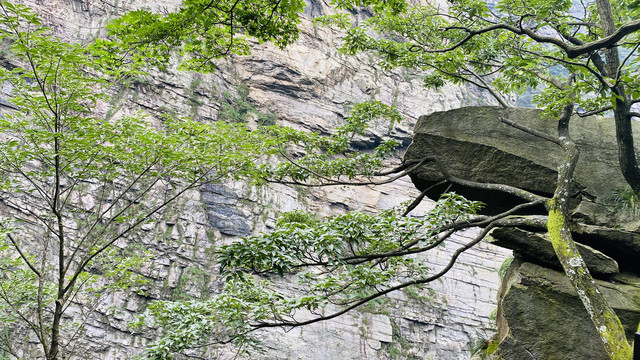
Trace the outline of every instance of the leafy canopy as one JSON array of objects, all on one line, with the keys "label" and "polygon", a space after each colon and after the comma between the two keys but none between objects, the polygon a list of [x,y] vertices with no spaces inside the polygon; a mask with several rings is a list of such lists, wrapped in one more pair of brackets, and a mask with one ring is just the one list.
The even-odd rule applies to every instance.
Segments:
[{"label": "leafy canopy", "polygon": [[[299,31],[297,27],[305,3],[301,0],[186,0],[176,11],[165,14],[159,14],[144,10],[131,11],[107,25],[110,40],[98,40],[96,45],[103,50],[104,55],[115,54],[109,57],[113,67],[122,66],[122,62],[163,67],[176,55],[180,56],[182,68],[203,71],[213,71],[215,67],[213,60],[231,54],[245,55],[249,53],[253,39],[263,42],[270,41],[281,48],[294,42],[298,37]],[[121,57],[131,51],[129,58]]]},{"label": "leafy canopy", "polygon": [[[625,87],[624,95],[636,102],[640,97],[639,62],[636,53],[640,39],[638,32],[638,6],[632,1],[611,1],[615,29],[619,29],[621,39],[579,52],[580,45],[593,44],[606,38],[596,4],[563,0],[553,1],[531,0],[519,1],[508,0],[498,1],[493,7],[481,0],[455,0],[443,5],[410,5],[399,6],[381,1],[372,1],[374,16],[352,27],[347,13],[327,16],[316,21],[341,26],[349,31],[341,51],[351,54],[363,51],[376,53],[384,67],[406,67],[424,70],[428,75],[424,78],[425,86],[436,88],[448,82],[456,84],[470,83],[490,91],[502,102],[507,102],[502,94],[517,93],[538,89],[540,93],[534,97],[534,102],[549,114],[558,115],[565,104],[575,103],[579,113],[598,113],[616,107],[615,98],[621,96],[611,88],[619,84]],[[601,66],[604,51],[611,46],[618,47],[621,63],[614,73],[606,73]],[[361,5],[360,1],[340,1],[337,5],[345,9]]]},{"label": "leafy canopy", "polygon": [[[139,114],[110,117],[100,111],[121,76],[144,70],[134,66],[122,71],[113,67],[121,49],[107,55],[105,46],[116,44],[98,40],[94,47],[67,43],[53,36],[51,30],[43,26],[35,13],[24,5],[0,1],[0,40],[9,45],[8,61],[14,66],[0,68],[0,80],[8,88],[11,110],[4,112],[0,120],[0,192],[3,203],[0,221],[0,331],[3,335],[0,353],[13,353],[13,349],[33,349],[31,339],[37,339],[40,349],[31,355],[52,359],[67,356],[107,292],[133,290],[146,280],[138,271],[149,255],[145,250],[146,235],[139,231],[143,224],[154,225],[168,213],[171,206],[180,206],[181,198],[204,183],[241,179],[263,184],[267,181],[298,181],[341,173],[351,178],[376,172],[393,149],[394,142],[383,143],[372,155],[356,156],[349,151],[352,136],[363,133],[371,119],[391,114],[398,119],[397,109],[374,102],[358,106],[336,135],[329,137],[279,126],[261,127],[252,132],[245,124],[220,121],[207,123],[167,115],[153,118]],[[278,33],[258,20],[242,15],[242,11],[255,11],[262,2],[252,2],[253,8],[243,8],[249,3],[237,3],[241,30],[250,33],[268,30],[262,40],[273,40],[283,45],[292,39],[291,34]],[[265,12],[267,2],[261,9],[263,16],[272,16],[276,24],[292,26],[291,16],[299,2],[278,2],[293,12]],[[230,304],[256,295],[260,288],[246,288],[238,300],[226,297]],[[309,171],[283,164],[291,160],[315,165]],[[75,306],[84,307],[83,316],[72,318],[65,313]],[[226,286],[240,290],[244,280],[233,280]],[[210,5],[217,11],[230,4],[219,3]],[[225,326],[239,315],[226,314]],[[134,19],[126,16],[114,28]],[[140,13],[142,23],[149,19],[145,13]],[[322,165],[320,160],[339,157]],[[221,309],[234,309],[222,302]]]}]

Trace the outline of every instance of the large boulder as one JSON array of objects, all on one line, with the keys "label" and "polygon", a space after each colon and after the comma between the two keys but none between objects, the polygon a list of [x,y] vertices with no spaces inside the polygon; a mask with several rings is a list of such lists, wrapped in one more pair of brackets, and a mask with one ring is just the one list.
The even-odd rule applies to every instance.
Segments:
[{"label": "large boulder", "polygon": [[[446,183],[439,186],[433,186],[445,179],[439,165],[456,177],[477,182],[506,184],[551,197],[556,186],[557,168],[565,160],[563,150],[555,144],[501,122],[502,117],[525,127],[552,135],[557,135],[557,119],[541,117],[540,109],[487,107],[461,108],[420,117],[416,125],[414,138],[405,155],[405,161],[421,160],[426,157],[436,157],[440,163],[429,162],[410,174],[411,178],[419,190],[434,187],[426,194],[435,199],[445,190],[453,190],[471,199],[486,202],[486,213],[499,213],[524,200],[499,192],[482,190]],[[637,220],[632,212],[619,211],[605,200],[615,192],[627,186],[619,168],[613,120],[591,117],[571,119],[570,135],[580,149],[580,156],[575,172],[572,194],[572,229],[575,240],[591,247],[618,262],[621,271],[640,272],[640,234]],[[522,240],[520,235],[510,237],[505,233],[501,246],[514,248],[505,244]],[[519,250],[523,255],[540,254],[540,259],[536,263],[549,263],[542,251],[524,251]],[[541,205],[528,213],[546,214],[546,210]],[[595,271],[604,274],[611,274],[612,268]],[[640,133],[640,129],[634,123],[635,134]]]},{"label": "large boulder", "polygon": [[[498,296],[499,306],[497,317],[498,330],[497,345],[489,346],[492,353],[489,359],[520,360],[549,359],[560,360],[609,359],[585,309],[568,279],[563,273],[516,259],[512,264],[504,279]],[[595,280],[597,285],[616,312],[625,327],[629,341],[633,340],[634,333],[640,320],[640,278],[626,274],[631,280],[626,284]]]},{"label": "large boulder", "polygon": [[[553,135],[557,135],[557,119],[541,117],[539,109],[488,107],[468,107],[442,112],[437,112],[419,118],[414,131],[414,138],[405,155],[405,161],[419,160],[427,156],[435,156],[452,175],[468,180],[511,185],[544,195],[552,194],[556,186],[557,168],[563,160],[563,151],[557,145],[500,122],[499,118],[505,118],[527,127]],[[586,199],[598,205],[615,189],[624,189],[626,185],[618,165],[614,128],[612,119],[588,117],[571,119],[570,136],[580,147],[580,160],[575,172],[574,198],[581,200]],[[499,211],[519,200],[501,193],[489,192],[453,185],[451,189],[469,197],[484,201],[489,211]],[[435,163],[429,163],[411,174],[412,180],[420,190],[425,189],[444,179]],[[432,189],[427,195],[435,199],[449,184]],[[600,219],[589,220],[603,223],[609,220],[600,208]],[[593,218],[599,216],[591,207],[583,216]]]},{"label": "large boulder", "polygon": [[[542,117],[539,110],[490,107],[469,107],[420,117],[415,129],[414,139],[405,156],[405,161],[419,161],[427,157],[435,157],[439,162],[429,162],[410,175],[419,190],[431,189],[426,194],[435,199],[444,191],[453,190],[471,199],[486,202],[486,213],[498,213],[524,201],[501,193],[446,183],[438,185],[445,177],[440,166],[452,175],[470,181],[511,185],[539,194],[551,197],[556,187],[558,166],[567,161],[561,148],[555,144],[501,122],[502,117],[523,126],[552,135],[557,135],[557,120]],[[513,250],[515,258],[504,279],[498,298],[498,335],[483,354],[494,360],[552,359],[556,360],[607,359],[602,344],[588,315],[575,290],[561,269],[544,229],[530,228],[493,229],[490,239],[493,243]],[[590,270],[599,280],[595,282],[623,323],[630,340],[640,321],[640,235],[638,215],[628,211],[621,211],[608,203],[607,198],[627,186],[619,168],[613,120],[590,117],[571,119],[570,136],[580,149],[580,157],[576,168],[571,196],[569,225],[574,239]],[[546,210],[541,207],[528,210],[529,214],[546,215]],[[634,123],[635,135],[640,132]]]}]

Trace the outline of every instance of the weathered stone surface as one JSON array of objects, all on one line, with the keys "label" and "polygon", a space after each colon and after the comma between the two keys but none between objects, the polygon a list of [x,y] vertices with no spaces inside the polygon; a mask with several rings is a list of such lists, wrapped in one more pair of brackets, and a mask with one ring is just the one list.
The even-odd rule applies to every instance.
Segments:
[{"label": "weathered stone surface", "polygon": [[[554,250],[547,233],[538,233],[524,230],[517,228],[499,228],[493,230],[490,235],[489,242],[495,245],[511,249],[525,260],[558,270],[562,270],[561,265],[555,254]],[[606,276],[619,273],[618,263],[614,259],[591,247],[578,243],[578,249],[593,276]]]},{"label": "weathered stone surface", "polygon": [[[550,196],[556,187],[557,176],[556,169],[563,161],[561,148],[552,143],[503,123],[498,119],[506,118],[526,127],[552,135],[557,135],[557,119],[541,118],[539,110],[522,108],[468,107],[420,117],[416,126],[414,138],[405,155],[405,161],[422,159],[426,156],[435,156],[452,175],[471,181],[512,185],[533,192]],[[580,150],[580,157],[575,172],[572,196],[572,219],[589,225],[576,224],[571,227],[577,242],[581,242],[616,260],[621,270],[640,273],[640,264],[636,260],[640,255],[640,232],[636,232],[639,221],[623,211],[617,211],[604,200],[616,190],[624,189],[626,185],[619,168],[613,120],[588,117],[571,119],[570,134]],[[451,189],[473,199],[485,202],[488,213],[498,213],[523,200],[499,192],[485,191],[453,185]],[[434,163],[429,163],[410,176],[419,189],[423,189],[443,179],[443,175]],[[430,191],[430,196],[435,198],[450,185],[445,184]],[[545,209],[541,206],[529,212],[545,214]],[[541,257],[548,257],[540,252],[541,261],[550,263]],[[613,270],[600,269],[603,275]],[[640,130],[635,123],[636,135]]]},{"label": "weathered stone surface", "polygon": [[[405,156],[405,161],[421,159],[426,156],[436,156],[453,175],[473,181],[506,184],[543,194],[552,194],[556,186],[556,170],[562,159],[563,152],[558,146],[500,122],[498,118],[506,118],[524,126],[553,135],[557,135],[557,120],[541,118],[539,110],[522,108],[476,107],[467,107],[444,112],[437,112],[421,117],[416,125],[414,138]],[[574,118],[570,127],[570,135],[580,149],[580,160],[576,169],[573,195],[600,202],[615,189],[623,189],[625,184],[619,169],[613,124],[612,119]],[[515,199],[496,193],[479,193],[475,190],[454,186],[454,190],[486,202],[489,208],[503,208],[505,204],[511,204]],[[439,170],[432,164],[428,164],[410,176],[420,190],[443,179]],[[430,196],[436,197],[441,189],[435,189]],[[583,215],[595,218],[596,214],[590,213]]]},{"label": "weathered stone surface", "polygon": [[[552,359],[559,360],[608,359],[597,334],[582,303],[577,296],[569,281],[563,273],[542,267],[531,263],[514,260],[504,280],[499,295],[498,322],[500,346],[491,358],[509,360],[532,359]],[[618,284],[596,280],[598,287],[620,318],[631,341],[640,319],[640,286],[634,285]],[[529,354],[530,358],[521,354]]]},{"label": "weathered stone surface", "polygon": [[218,230],[223,234],[234,236],[244,236],[250,234],[253,229],[253,222],[250,216],[239,205],[240,198],[237,193],[233,192],[223,184],[207,184],[201,188],[201,198],[203,203],[207,209],[207,215],[210,225]]},{"label": "weathered stone surface", "polygon": [[598,249],[602,249],[609,255],[616,259],[620,266],[621,270],[631,271],[640,274],[640,243],[640,234],[636,231],[625,231],[621,229],[601,226],[580,224],[576,223],[570,227],[577,241]]}]

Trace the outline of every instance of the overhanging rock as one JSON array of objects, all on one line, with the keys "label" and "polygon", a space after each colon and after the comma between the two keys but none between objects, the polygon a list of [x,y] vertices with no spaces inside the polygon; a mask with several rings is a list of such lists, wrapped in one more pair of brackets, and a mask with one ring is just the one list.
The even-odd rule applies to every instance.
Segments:
[{"label": "overhanging rock", "polygon": [[[523,126],[557,136],[557,120],[541,118],[539,110],[490,107],[468,107],[421,117],[416,125],[414,138],[405,156],[405,161],[419,161],[428,157],[438,158],[439,165],[428,163],[411,174],[412,181],[422,191],[445,179],[439,167],[443,166],[448,173],[461,179],[485,183],[506,184],[551,197],[557,182],[557,167],[568,160],[563,158],[563,151],[555,144],[505,124],[499,118],[506,118]],[[561,360],[592,359],[607,359],[606,354],[585,309],[564,273],[555,270],[559,265],[544,229],[515,228],[511,229],[495,229],[491,234],[496,244],[513,249],[516,254],[500,289],[497,322],[499,333],[484,353],[490,360],[556,359]],[[571,198],[570,229],[587,264],[597,278],[596,284],[620,318],[628,335],[632,336],[640,319],[640,261],[640,239],[639,222],[631,212],[617,211],[604,200],[615,191],[626,188],[618,163],[615,130],[612,120],[589,117],[571,119],[570,135],[581,151],[575,172]],[[500,193],[443,183],[426,194],[435,199],[448,188],[471,199],[485,202],[489,213],[499,212],[524,201]],[[547,211],[541,207],[530,212],[544,215]],[[636,135],[640,130],[634,125]]]},{"label": "overhanging rock", "polygon": [[[433,156],[439,159],[452,175],[468,180],[481,182],[506,184],[544,195],[552,194],[556,186],[557,168],[563,159],[563,151],[557,145],[500,122],[499,118],[506,118],[524,126],[553,135],[557,135],[557,119],[540,118],[540,110],[525,108],[467,107],[444,112],[438,112],[420,117],[414,131],[414,138],[405,155],[405,161],[419,160],[427,156]],[[570,134],[580,149],[580,160],[576,169],[573,193],[575,208],[580,199],[599,204],[615,189],[623,189],[626,185],[618,165],[613,120],[588,117],[571,119]],[[497,212],[520,201],[516,198],[499,193],[482,191],[454,185],[451,189],[470,198],[485,202],[490,212]],[[429,163],[411,175],[412,180],[421,191],[443,180],[443,176],[434,163]],[[443,185],[433,189],[426,195],[436,199],[449,185]],[[589,211],[582,216],[594,217],[598,215],[593,207],[588,207]],[[590,219],[590,222],[605,223],[607,219]]]}]

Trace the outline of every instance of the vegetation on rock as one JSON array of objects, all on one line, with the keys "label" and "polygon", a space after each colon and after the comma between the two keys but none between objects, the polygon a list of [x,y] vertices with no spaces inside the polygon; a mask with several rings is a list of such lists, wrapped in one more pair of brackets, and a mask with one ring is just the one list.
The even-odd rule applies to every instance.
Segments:
[{"label": "vegetation on rock", "polygon": [[[286,46],[296,40],[302,0],[191,1],[166,16],[138,10],[126,14],[109,25],[109,37],[84,48],[55,39],[27,7],[0,1],[0,37],[11,46],[10,59],[17,67],[0,71],[0,79],[11,86],[12,111],[0,120],[0,183],[4,204],[26,212],[11,211],[1,221],[0,318],[7,329],[20,329],[36,339],[47,359],[66,358],[74,338],[82,333],[82,319],[68,319],[64,313],[79,302],[96,303],[107,290],[135,284],[135,269],[145,254],[125,252],[127,240],[145,223],[152,222],[182,195],[204,183],[230,178],[308,186],[379,184],[396,180],[430,161],[438,165],[447,182],[508,193],[523,200],[521,204],[494,216],[478,215],[480,204],[453,194],[444,194],[433,211],[421,219],[405,217],[425,193],[403,211],[387,211],[374,216],[356,212],[321,220],[300,212],[283,216],[275,231],[222,247],[217,254],[226,282],[223,293],[203,301],[153,302],[139,326],[148,321],[163,328],[165,334],[149,349],[149,358],[167,359],[187,348],[232,342],[242,345],[255,344],[254,330],[272,327],[290,328],[332,318],[396,290],[431,282],[450,270],[461,253],[478,243],[492,228],[506,226],[547,227],[559,259],[585,305],[611,359],[628,359],[632,351],[618,319],[595,286],[570,236],[568,207],[570,187],[579,152],[567,133],[571,116],[614,112],[622,172],[634,192],[640,190],[640,171],[637,166],[630,123],[637,114],[630,109],[640,96],[640,82],[637,77],[640,21],[636,2],[600,0],[572,11],[572,1],[502,0],[493,9],[481,0],[451,0],[446,11],[434,6],[411,6],[403,0],[335,0],[338,10],[369,6],[372,16],[351,28],[348,12],[321,18],[317,21],[349,29],[342,51],[351,55],[365,50],[377,53],[384,67],[404,66],[429,71],[424,83],[435,88],[447,82],[474,84],[492,93],[503,106],[509,106],[503,94],[543,86],[535,101],[558,120],[558,135],[551,136],[503,119],[504,123],[556,144],[565,157],[554,195],[549,198],[503,184],[478,183],[454,177],[431,155],[386,171],[382,166],[397,144],[385,140],[368,154],[351,150],[353,138],[364,134],[371,121],[381,117],[399,121],[398,110],[375,101],[355,106],[345,124],[328,136],[271,125],[250,132],[243,124],[220,121],[207,124],[169,117],[154,122],[139,116],[103,119],[94,110],[111,82],[145,72],[143,65],[165,66],[178,54],[183,68],[213,72],[215,59],[228,54],[248,54],[251,38]],[[445,268],[433,273],[413,256],[442,244],[456,231],[481,226],[480,234],[456,251]],[[295,273],[306,293],[298,298],[281,294],[257,275]],[[510,215],[543,204],[548,207],[548,218]],[[15,355],[16,340],[7,338],[3,351]]]}]

